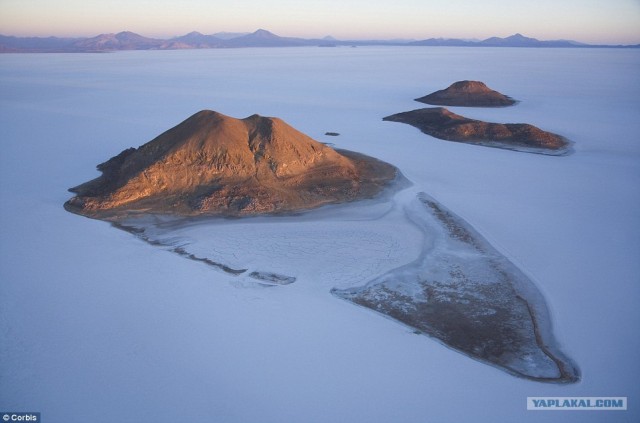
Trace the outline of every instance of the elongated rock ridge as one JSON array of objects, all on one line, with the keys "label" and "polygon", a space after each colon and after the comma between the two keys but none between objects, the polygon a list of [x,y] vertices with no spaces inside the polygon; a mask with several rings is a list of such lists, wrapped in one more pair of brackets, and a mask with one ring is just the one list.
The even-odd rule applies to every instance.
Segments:
[{"label": "elongated rock ridge", "polygon": [[555,155],[563,155],[570,152],[570,143],[564,137],[525,123],[494,123],[471,119],[454,113],[445,108],[437,107],[435,108],[424,108],[395,114],[383,118],[383,120],[404,123],[414,126],[426,134],[443,140],[467,143],[540,154]]}]

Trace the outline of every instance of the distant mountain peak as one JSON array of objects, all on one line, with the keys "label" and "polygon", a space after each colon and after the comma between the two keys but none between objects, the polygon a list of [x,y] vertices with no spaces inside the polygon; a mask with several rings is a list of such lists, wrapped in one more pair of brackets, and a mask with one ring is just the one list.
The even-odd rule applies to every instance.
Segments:
[{"label": "distant mountain peak", "polygon": [[123,31],[116,34],[115,33],[115,38],[121,40],[143,39],[151,39],[130,31]]},{"label": "distant mountain peak", "polygon": [[263,37],[277,37],[276,35],[269,31],[264,29],[259,29],[250,35],[253,35]]},{"label": "distant mountain peak", "polygon": [[516,41],[528,41],[539,42],[539,40],[535,38],[525,36],[520,33],[517,33],[505,38],[505,40]]}]

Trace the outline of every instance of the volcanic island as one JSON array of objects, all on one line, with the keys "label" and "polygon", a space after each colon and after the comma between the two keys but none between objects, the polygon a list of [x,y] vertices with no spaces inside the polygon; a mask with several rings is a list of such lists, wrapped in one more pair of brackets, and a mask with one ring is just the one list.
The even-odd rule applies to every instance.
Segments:
[{"label": "volcanic island", "polygon": [[114,221],[139,213],[191,216],[199,215],[240,216],[293,212],[333,204],[374,197],[395,179],[398,172],[394,166],[358,153],[335,149],[314,140],[277,118],[253,115],[244,119],[236,119],[214,111],[202,110],[139,148],[130,148],[96,167],[103,175],[69,190],[77,195],[65,203],[65,208],[71,212],[94,218]]},{"label": "volcanic island", "polygon": [[437,91],[422,97],[415,99],[416,101],[432,105],[468,107],[503,107],[510,106],[516,103],[516,100],[497,91],[491,89],[482,82],[465,80],[456,82],[445,89]]}]

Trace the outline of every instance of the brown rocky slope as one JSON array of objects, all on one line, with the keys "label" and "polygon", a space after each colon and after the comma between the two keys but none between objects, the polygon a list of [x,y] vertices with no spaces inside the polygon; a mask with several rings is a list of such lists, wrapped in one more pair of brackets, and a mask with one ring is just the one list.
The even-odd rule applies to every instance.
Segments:
[{"label": "brown rocky slope", "polygon": [[298,131],[279,119],[254,115],[244,119],[237,119],[204,109],[137,149],[129,148],[97,167],[103,175],[69,190],[78,194],[64,204],[68,211],[91,217],[112,220],[135,213],[167,213],[185,215],[205,214],[235,216],[293,211],[317,207],[324,204],[350,201],[373,196],[396,176],[396,169],[388,164],[360,154],[343,151],[338,152]]},{"label": "brown rocky slope", "polygon": [[512,105],[517,102],[509,97],[489,88],[483,82],[466,80],[455,82],[447,88],[416,99],[416,101],[428,104],[446,106],[475,107],[503,107]]},{"label": "brown rocky slope", "polygon": [[488,146],[543,154],[556,155],[566,154],[569,150],[570,144],[563,136],[548,132],[529,124],[521,123],[509,124],[493,123],[470,119],[456,114],[444,108],[439,107],[435,108],[426,108],[395,114],[384,118],[382,120],[406,123],[418,128],[424,133],[440,139]]}]

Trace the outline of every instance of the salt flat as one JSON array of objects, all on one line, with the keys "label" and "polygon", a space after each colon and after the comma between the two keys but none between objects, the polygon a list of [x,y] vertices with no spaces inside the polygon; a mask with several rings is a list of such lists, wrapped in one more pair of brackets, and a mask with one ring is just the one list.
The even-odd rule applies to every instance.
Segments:
[{"label": "salt flat", "polygon": [[[631,405],[640,398],[637,330],[639,285],[640,148],[637,142],[640,56],[635,50],[561,49],[369,48],[350,49],[276,49],[224,51],[131,52],[95,55],[0,55],[0,124],[3,129],[0,162],[0,192],[5,206],[0,211],[0,408],[39,410],[49,421],[111,421],[117,409],[124,421],[189,419],[196,421],[350,421],[354,422],[421,421],[635,421],[638,412],[527,413],[526,396],[628,396]],[[331,261],[308,262],[294,284],[275,288],[238,283],[239,278],[141,241],[106,224],[69,214],[60,206],[69,196],[65,188],[98,175],[92,165],[151,138],[201,108],[219,110],[234,116],[277,116],[316,139],[376,157],[397,166],[412,183],[464,219],[536,284],[546,300],[559,347],[581,367],[583,381],[570,385],[548,385],[517,378],[466,357],[373,312],[336,299],[327,288],[342,275]],[[572,139],[575,154],[565,157],[549,157],[450,143],[430,138],[413,128],[381,121],[382,117],[417,105],[410,99],[462,79],[478,80],[521,101],[517,106],[500,110],[464,110],[466,117],[491,121],[527,122]],[[360,257],[364,270],[349,272],[364,282],[372,274],[414,259],[420,247],[408,228],[386,228],[370,245],[387,247],[400,238],[407,250],[370,270],[382,253],[368,246]],[[224,227],[226,247],[244,251],[251,246],[234,230]],[[251,268],[260,270],[274,255],[263,245]],[[327,243],[316,246],[298,237],[299,250],[327,254]],[[303,234],[313,232],[313,225],[283,223]],[[350,229],[359,238],[370,232],[362,221]],[[264,226],[262,240],[278,229]],[[324,138],[326,131],[340,132],[340,137]],[[343,264],[340,253],[327,256]],[[244,221],[239,229],[252,230]]]},{"label": "salt flat", "polygon": [[[326,292],[336,287],[361,285],[379,274],[406,263],[407,258],[420,255],[422,234],[405,218],[402,206],[390,201],[365,200],[356,203],[325,207],[293,216],[271,216],[236,219],[210,218],[175,218],[160,216],[127,219],[119,224],[137,236],[168,251],[174,251],[176,247],[181,251],[199,258],[205,258],[234,270],[238,277],[233,279],[233,283],[252,286],[259,282],[249,276],[253,271],[293,276],[306,289]],[[235,270],[246,269],[241,273]]]}]

